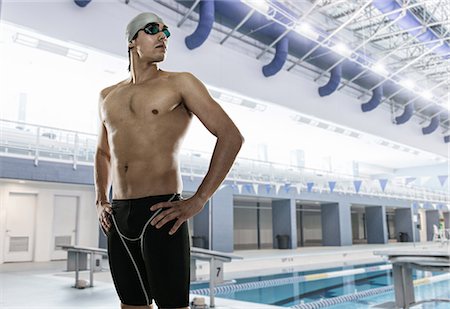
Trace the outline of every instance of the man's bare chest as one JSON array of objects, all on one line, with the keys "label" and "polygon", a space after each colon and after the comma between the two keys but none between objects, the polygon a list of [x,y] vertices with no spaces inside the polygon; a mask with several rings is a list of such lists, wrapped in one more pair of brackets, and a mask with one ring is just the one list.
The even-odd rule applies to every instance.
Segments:
[{"label": "man's bare chest", "polygon": [[108,124],[114,126],[126,122],[143,120],[148,121],[155,121],[173,111],[177,106],[181,104],[181,97],[175,90],[167,87],[163,87],[154,89],[149,89],[142,87],[126,88],[120,88],[113,91],[106,97],[103,103],[101,111],[103,120]]}]

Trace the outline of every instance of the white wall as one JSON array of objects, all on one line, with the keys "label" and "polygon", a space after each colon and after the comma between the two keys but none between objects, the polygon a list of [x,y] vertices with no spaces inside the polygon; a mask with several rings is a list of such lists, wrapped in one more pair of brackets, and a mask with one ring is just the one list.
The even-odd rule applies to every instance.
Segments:
[{"label": "white wall", "polygon": [[79,202],[78,227],[78,245],[94,247],[98,247],[98,223],[97,216],[94,204],[95,200],[94,188],[90,186],[73,185],[44,182],[35,182],[27,181],[23,184],[16,180],[3,180],[0,181],[0,264],[4,262],[4,252],[6,232],[6,206],[9,202],[9,197],[10,193],[29,193],[37,195],[37,200],[35,222],[35,229],[33,261],[50,261],[53,248],[53,216],[55,195],[61,195],[78,197]]},{"label": "white wall", "polygon": [[[328,97],[322,98],[318,96],[317,89],[319,85],[307,79],[286,71],[281,72],[275,76],[266,79],[261,72],[261,68],[264,63],[235,50],[227,43],[222,46],[210,39],[199,48],[192,51],[188,50],[184,44],[184,37],[194,30],[195,25],[187,22],[179,29],[174,26],[181,17],[163,8],[155,2],[150,2],[148,7],[160,14],[171,27],[172,36],[170,40],[168,58],[161,68],[168,70],[192,72],[206,83],[252,97],[286,106],[303,113],[386,138],[393,141],[445,156],[448,154],[448,146],[444,144],[439,130],[428,136],[423,136],[418,126],[411,121],[398,127],[390,122],[390,112],[380,108],[368,113],[362,113],[360,107],[361,102],[342,93],[336,93]],[[141,11],[117,1],[93,1],[85,8],[79,8],[72,1],[26,2],[15,2],[9,1],[2,6],[2,19],[31,28],[51,36],[64,40],[76,42],[122,56],[127,57],[124,30],[128,21]],[[138,0],[131,3],[139,4]]]}]

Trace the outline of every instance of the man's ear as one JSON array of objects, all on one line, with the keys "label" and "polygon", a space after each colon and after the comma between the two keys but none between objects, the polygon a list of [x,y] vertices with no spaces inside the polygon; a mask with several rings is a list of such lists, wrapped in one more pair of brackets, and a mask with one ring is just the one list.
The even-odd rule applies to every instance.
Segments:
[{"label": "man's ear", "polygon": [[133,40],[128,43],[128,48],[130,49],[134,47],[135,45],[135,40]]}]

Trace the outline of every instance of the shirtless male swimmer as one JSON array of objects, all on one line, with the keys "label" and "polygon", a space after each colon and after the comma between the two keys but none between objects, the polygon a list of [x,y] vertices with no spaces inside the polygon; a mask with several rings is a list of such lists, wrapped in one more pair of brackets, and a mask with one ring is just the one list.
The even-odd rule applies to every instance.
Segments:
[{"label": "shirtless male swimmer", "polygon": [[[128,42],[131,77],[101,91],[99,105],[101,123],[95,160],[96,207],[101,226],[108,238],[108,251],[111,274],[121,303],[121,308],[152,308],[152,299],[160,309],[189,308],[190,253],[187,220],[201,211],[206,203],[227,175],[243,142],[240,132],[218,103],[212,99],[204,85],[191,74],[167,72],[158,69],[157,63],[164,60],[170,32],[160,17],[152,13],[141,13],[129,22],[126,33]],[[197,191],[191,198],[185,200],[181,198],[182,184],[178,161],[179,149],[194,114],[217,139],[208,171]],[[112,182],[113,198],[112,203],[108,203],[108,192]]]}]

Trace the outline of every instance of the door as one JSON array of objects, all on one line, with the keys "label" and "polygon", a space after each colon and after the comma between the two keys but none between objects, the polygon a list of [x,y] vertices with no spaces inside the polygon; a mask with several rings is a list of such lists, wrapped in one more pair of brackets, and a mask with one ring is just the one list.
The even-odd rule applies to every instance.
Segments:
[{"label": "door", "polygon": [[53,232],[52,251],[51,259],[54,260],[67,259],[67,252],[59,248],[60,245],[74,245],[78,243],[77,234],[77,219],[79,198],[76,196],[69,196],[55,195],[54,200]]},{"label": "door", "polygon": [[5,251],[4,262],[13,262],[32,261],[33,259],[35,228],[35,213],[36,209],[37,195],[33,194],[19,193],[10,193],[6,205],[6,228]]},{"label": "door", "polygon": [[427,240],[427,231],[426,214],[425,209],[419,209],[418,212],[418,222],[420,225],[420,233],[419,231],[420,242],[426,242]]}]

